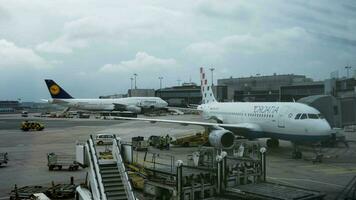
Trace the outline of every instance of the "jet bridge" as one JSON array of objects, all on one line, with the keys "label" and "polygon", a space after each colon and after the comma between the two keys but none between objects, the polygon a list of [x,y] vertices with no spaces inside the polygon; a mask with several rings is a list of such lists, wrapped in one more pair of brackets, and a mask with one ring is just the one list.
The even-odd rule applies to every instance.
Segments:
[{"label": "jet bridge", "polygon": [[87,180],[85,184],[77,187],[76,192],[77,199],[88,200],[132,200],[136,199],[133,192],[123,160],[121,154],[121,146],[119,138],[115,136],[112,143],[112,159],[110,155],[109,158],[100,156],[101,152],[99,152],[100,148],[96,145],[92,135],[89,140],[84,144],[79,146],[82,151],[78,151],[78,145],[77,146],[77,156],[78,158],[78,153],[82,152],[83,160],[83,164],[87,166],[88,175]]}]

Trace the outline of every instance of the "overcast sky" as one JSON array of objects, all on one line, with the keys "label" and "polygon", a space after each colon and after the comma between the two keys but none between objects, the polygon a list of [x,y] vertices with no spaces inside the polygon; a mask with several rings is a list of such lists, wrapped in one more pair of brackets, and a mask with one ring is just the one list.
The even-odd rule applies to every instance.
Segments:
[{"label": "overcast sky", "polygon": [[113,0],[0,0],[0,99],[15,99],[20,98],[26,101],[36,101],[50,97],[43,79],[48,78],[53,79],[75,97],[82,98],[117,93],[126,93],[130,86],[130,78],[134,73],[138,73],[137,84],[139,88],[159,88],[159,76],[164,77],[163,86],[172,86],[177,84],[177,80],[198,82],[200,66],[215,67],[214,77],[219,78],[247,76],[256,74],[269,75],[274,73],[283,74],[287,73],[304,74],[317,80],[327,78],[331,71],[339,70],[341,75],[345,74],[344,66],[348,64],[356,66],[356,2],[352,0],[271,0],[267,1],[259,0],[214,0],[200,1],[182,0],[178,1],[156,0],[152,1],[134,0],[127,1]]}]

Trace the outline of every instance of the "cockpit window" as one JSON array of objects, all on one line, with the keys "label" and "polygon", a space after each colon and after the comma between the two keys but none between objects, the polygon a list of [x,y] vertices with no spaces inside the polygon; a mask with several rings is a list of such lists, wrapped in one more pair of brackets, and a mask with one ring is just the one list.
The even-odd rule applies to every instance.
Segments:
[{"label": "cockpit window", "polygon": [[301,115],[301,113],[298,113],[295,118],[295,119],[299,119]]},{"label": "cockpit window", "polygon": [[307,119],[307,115],[306,114],[302,114],[300,119]]},{"label": "cockpit window", "polygon": [[308,118],[311,119],[318,119],[319,118],[317,114],[308,114]]}]

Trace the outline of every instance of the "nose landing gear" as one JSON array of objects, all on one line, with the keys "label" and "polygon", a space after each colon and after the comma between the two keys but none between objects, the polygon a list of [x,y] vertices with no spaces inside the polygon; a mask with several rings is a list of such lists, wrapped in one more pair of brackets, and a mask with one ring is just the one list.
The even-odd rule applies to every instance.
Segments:
[{"label": "nose landing gear", "polygon": [[268,148],[277,148],[279,145],[279,140],[277,139],[270,138],[272,139],[268,139],[266,143]]},{"label": "nose landing gear", "polygon": [[302,157],[302,153],[299,149],[297,145],[298,144],[292,143],[293,145],[293,149],[294,149],[292,153],[292,158],[295,159],[301,159]]}]

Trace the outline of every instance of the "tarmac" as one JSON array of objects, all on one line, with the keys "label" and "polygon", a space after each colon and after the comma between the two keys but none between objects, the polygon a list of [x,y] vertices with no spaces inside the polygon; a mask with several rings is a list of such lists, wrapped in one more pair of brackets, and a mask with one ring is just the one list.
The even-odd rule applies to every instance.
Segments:
[{"label": "tarmac", "polygon": [[[131,137],[138,136],[145,136],[146,140],[150,135],[169,135],[176,137],[201,130],[201,126],[183,126],[176,124],[152,123],[146,122],[91,119],[58,119],[34,118],[32,119],[44,123],[46,128],[42,131],[38,132],[34,131],[24,132],[20,130],[20,123],[24,120],[31,120],[33,117],[23,118],[18,114],[12,115],[0,115],[0,152],[8,152],[9,156],[9,164],[0,167],[0,200],[6,198],[16,183],[18,187],[29,185],[45,185],[49,186],[52,180],[56,183],[68,183],[72,175],[76,184],[84,182],[86,174],[85,170],[81,169],[77,171],[48,171],[46,154],[50,152],[63,153],[71,155],[75,155],[75,145],[77,141],[85,142],[91,134],[104,133],[109,133],[118,134],[123,141],[131,141]],[[356,175],[356,141],[356,133],[352,132],[345,133],[347,140],[351,140],[347,149],[342,143],[336,148],[323,148],[322,151],[325,157],[322,163],[313,163],[310,159],[314,156],[312,147],[302,147],[304,158],[300,160],[291,159],[291,153],[293,148],[290,142],[284,141],[280,141],[280,147],[276,149],[268,149],[267,156],[267,180],[273,182],[281,183],[321,191],[327,195],[325,199],[333,199],[339,193],[352,177]],[[191,154],[197,148],[172,148],[169,150],[164,150],[164,154],[174,154],[177,159],[181,159],[186,162],[187,154]],[[182,115],[178,116],[166,116],[159,118],[195,121],[204,121],[197,115]],[[262,146],[265,144],[265,139],[258,140]]]}]

